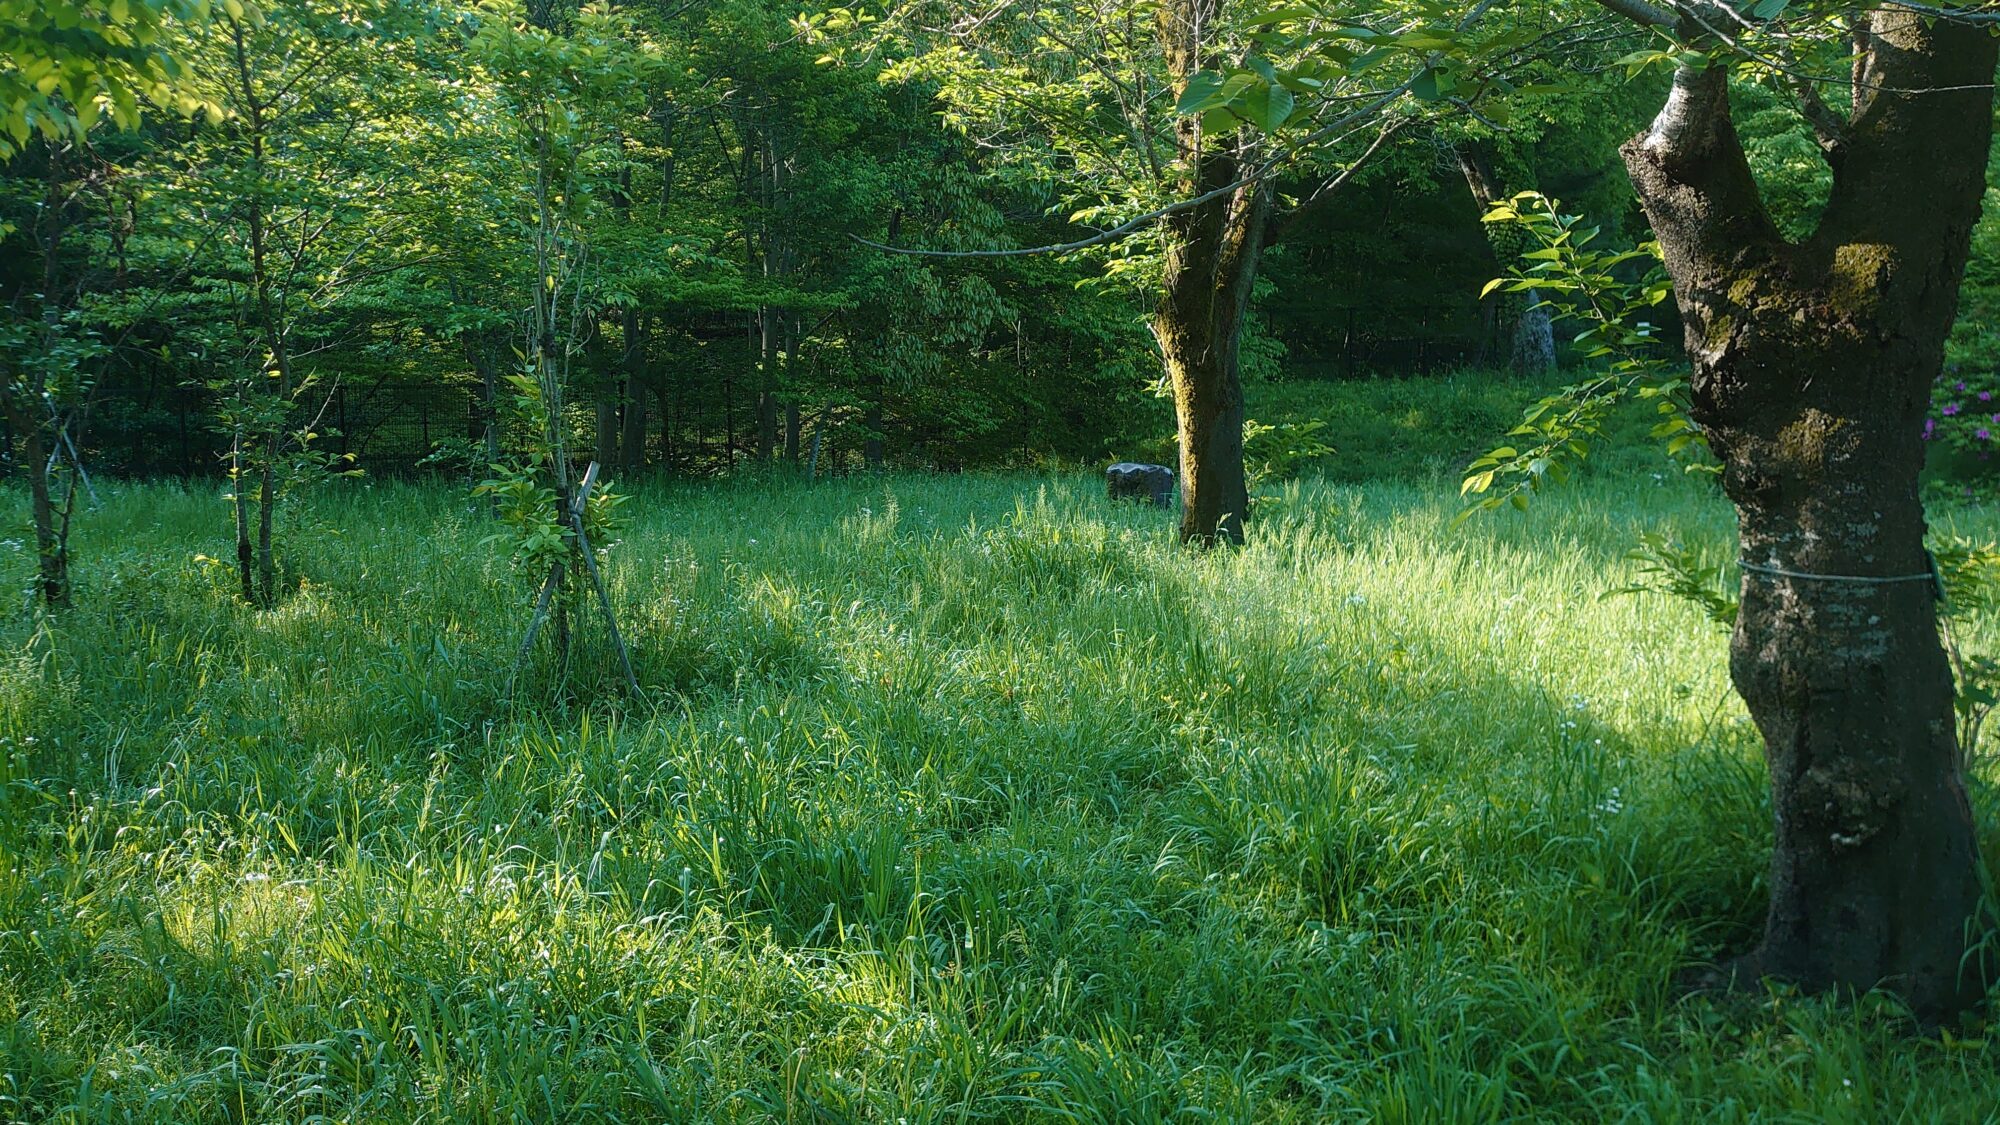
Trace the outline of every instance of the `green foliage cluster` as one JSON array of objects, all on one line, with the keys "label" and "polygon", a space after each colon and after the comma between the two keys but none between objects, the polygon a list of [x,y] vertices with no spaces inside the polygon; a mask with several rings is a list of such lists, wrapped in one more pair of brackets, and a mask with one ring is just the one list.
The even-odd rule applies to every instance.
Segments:
[{"label": "green foliage cluster", "polygon": [[[825,469],[869,461],[973,465],[1108,454],[1137,413],[1148,349],[1131,296],[1076,289],[1096,269],[1076,262],[937,265],[890,258],[853,240],[901,238],[964,246],[1010,228],[1035,238],[1052,226],[1013,189],[984,182],[973,147],[939,129],[922,84],[885,79],[879,63],[827,68],[786,29],[797,8],[762,0],[687,7],[285,1],[196,9],[137,2],[115,6],[158,63],[154,112],[137,133],[40,129],[0,172],[0,294],[10,335],[49,353],[38,362],[93,380],[103,406],[82,450],[105,471],[147,471],[163,445],[225,454],[237,430],[262,441],[265,428],[217,418],[216,403],[276,388],[261,377],[281,336],[298,375],[269,407],[295,436],[307,421],[336,448],[376,449],[371,468],[400,471],[433,451],[325,424],[335,392],[390,408],[414,386],[454,387],[488,417],[499,414],[498,386],[537,303],[537,199],[547,196],[561,216],[546,242],[563,264],[575,448],[599,452],[609,472],[650,467],[699,476],[788,456],[821,436]],[[117,345],[82,360],[41,340],[45,299],[78,339]],[[269,285],[255,287],[247,202],[268,230]],[[56,85],[48,105],[98,105],[83,90]],[[161,413],[162,398],[189,402],[182,388],[198,388],[193,417]],[[61,42],[69,8],[36,4]],[[75,62],[120,76],[116,50]]]},{"label": "green foliage cluster", "polygon": [[1700,469],[1698,434],[1685,412],[1686,384],[1670,352],[1663,350],[1652,316],[1672,292],[1652,243],[1621,251],[1596,245],[1601,230],[1562,212],[1556,202],[1536,192],[1524,192],[1491,207],[1487,222],[1514,224],[1527,233],[1533,245],[1505,275],[1488,283],[1484,292],[1541,293],[1560,324],[1574,329],[1574,343],[1590,376],[1538,401],[1507,435],[1519,443],[1499,446],[1470,463],[1459,493],[1473,499],[1465,514],[1496,509],[1506,504],[1525,510],[1531,495],[1548,483],[1565,481],[1574,465],[1587,457],[1615,407],[1634,401],[1651,402],[1657,418],[1651,430],[1670,457],[1684,457]]},{"label": "green foliage cluster", "polygon": [[[176,86],[184,70],[170,49],[177,23],[201,21],[209,16],[210,0],[0,0],[0,113],[0,160],[16,154],[33,139],[57,143],[84,137],[102,119],[129,130],[139,124],[142,106],[148,102],[188,113],[205,109],[213,120],[221,121],[223,110]],[[247,16],[244,0],[225,0],[221,6],[235,19]]]},{"label": "green foliage cluster", "polygon": [[489,465],[493,475],[475,486],[473,494],[490,497],[504,531],[488,538],[487,544],[505,544],[519,568],[537,582],[555,566],[565,565],[581,547],[578,534],[601,559],[612,545],[620,525],[619,508],[630,498],[607,485],[592,488],[578,507],[574,487],[567,496],[557,490],[570,481],[570,466],[557,474],[554,464],[566,451],[550,443],[546,435],[557,432],[543,381],[532,365],[525,371],[507,377],[509,411],[521,428],[532,436],[515,459]]}]

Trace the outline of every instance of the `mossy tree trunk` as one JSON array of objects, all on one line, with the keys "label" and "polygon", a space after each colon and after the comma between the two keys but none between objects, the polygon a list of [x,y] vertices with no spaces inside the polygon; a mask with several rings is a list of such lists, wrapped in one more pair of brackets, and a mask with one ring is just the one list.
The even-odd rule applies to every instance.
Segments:
[{"label": "mossy tree trunk", "polygon": [[1731,652],[1731,675],[1765,741],[1776,826],[1764,942],[1734,966],[1738,979],[1775,976],[1813,990],[1891,988],[1926,1018],[1941,1018],[1979,997],[1985,981],[1965,956],[1977,932],[1981,882],[1973,824],[1954,740],[1953,690],[1937,627],[1931,583],[1904,577],[1925,574],[1921,428],[1951,322],[1984,184],[1996,46],[1987,31],[1887,8],[1867,17],[1852,108],[1843,114],[1808,99],[1834,179],[1818,230],[1801,242],[1786,242],[1769,219],[1730,119],[1726,68],[1682,68],[1659,118],[1622,153],[1663,249],[1685,322],[1692,369],[1692,415],[1723,465],[1723,484],[1737,511],[1745,573]]},{"label": "mossy tree trunk", "polygon": [[[1271,192],[1259,179],[1167,218],[1164,292],[1154,314],[1153,328],[1173,390],[1180,450],[1181,541],[1203,546],[1242,541],[1248,506],[1243,450],[1244,407],[1240,371],[1240,342],[1270,218]],[[1174,123],[1178,163],[1189,198],[1211,194],[1246,176],[1250,142],[1244,132],[1221,138],[1205,135],[1197,117],[1183,115]],[[1204,66],[1204,54],[1220,13],[1221,0],[1173,0],[1160,8],[1158,25],[1168,67],[1178,90]]]}]

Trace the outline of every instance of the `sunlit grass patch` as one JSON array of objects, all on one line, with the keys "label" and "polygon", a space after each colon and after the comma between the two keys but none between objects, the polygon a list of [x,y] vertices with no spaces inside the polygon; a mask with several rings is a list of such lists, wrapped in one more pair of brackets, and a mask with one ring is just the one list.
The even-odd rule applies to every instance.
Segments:
[{"label": "sunlit grass patch", "polygon": [[[1991,1112],[1991,1038],[1909,1039],[1887,1013],[1789,997],[1719,1003],[1676,994],[1674,973],[1755,935],[1768,836],[1758,745],[1727,688],[1723,637],[1679,603],[1604,594],[1630,580],[1624,553],[1641,528],[1727,545],[1728,510],[1702,481],[1602,472],[1526,514],[1458,526],[1442,479],[1289,485],[1243,550],[1199,556],[1175,548],[1165,512],[1105,502],[1087,477],[911,477],[639,487],[608,576],[648,699],[624,699],[585,618],[569,675],[541,657],[508,696],[527,586],[488,550],[462,492],[420,485],[340,486],[313,504],[288,564],[299,593],[260,615],[198,556],[227,548],[213,498],[155,486],[115,486],[79,542],[82,605],[52,622],[14,618],[0,672],[0,1120],[1225,1120],[1977,1120]],[[1992,517],[1974,509],[1942,517],[1967,534],[1992,533]]]}]

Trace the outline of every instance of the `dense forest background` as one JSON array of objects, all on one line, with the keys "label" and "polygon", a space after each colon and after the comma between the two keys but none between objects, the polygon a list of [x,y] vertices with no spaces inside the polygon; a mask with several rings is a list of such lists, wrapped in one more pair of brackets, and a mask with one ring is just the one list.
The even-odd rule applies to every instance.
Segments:
[{"label": "dense forest background", "polygon": [[[154,113],[137,132],[34,139],[0,170],[0,284],[7,362],[57,372],[50,409],[72,412],[64,436],[88,470],[117,476],[210,475],[244,463],[260,411],[280,410],[308,439],[282,456],[377,473],[475,470],[507,441],[506,380],[522,366],[538,275],[559,321],[576,451],[618,471],[704,476],[777,461],[837,472],[868,464],[947,468],[1170,455],[1173,425],[1146,319],[1158,290],[1144,250],[947,261],[886,253],[869,242],[942,250],[1039,245],[1077,236],[1060,160],[1019,160],[1019,143],[971,128],[939,99],[936,72],[910,63],[921,47],[884,37],[835,53],[779,0],[575,6],[274,0],[246,19],[168,28],[189,70],[187,114]],[[1504,132],[1477,116],[1419,122],[1271,249],[1244,344],[1246,379],[1315,381],[1506,366],[1518,303],[1479,299],[1481,283],[1503,269],[1464,171],[1471,152],[1503,190],[1539,189],[1603,225],[1623,245],[1645,234],[1614,149],[1648,118],[1662,80],[1601,63],[1564,69],[1562,85],[1516,95]],[[1806,223],[1824,191],[1825,169],[1795,113],[1748,85],[1747,142],[1782,221]],[[1979,239],[1965,319],[1982,324],[2000,287],[2000,238],[1990,217]],[[1960,358],[1983,363],[1994,351],[1968,326]]]}]

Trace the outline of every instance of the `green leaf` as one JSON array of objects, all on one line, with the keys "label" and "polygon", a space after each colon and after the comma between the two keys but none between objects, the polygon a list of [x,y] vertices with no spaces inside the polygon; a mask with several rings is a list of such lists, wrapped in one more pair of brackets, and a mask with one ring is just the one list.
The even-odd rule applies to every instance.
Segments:
[{"label": "green leaf", "polygon": [[1189,78],[1176,104],[1175,110],[1176,114],[1190,114],[1211,107],[1219,97],[1223,84],[1223,78],[1218,74],[1203,70]]}]

